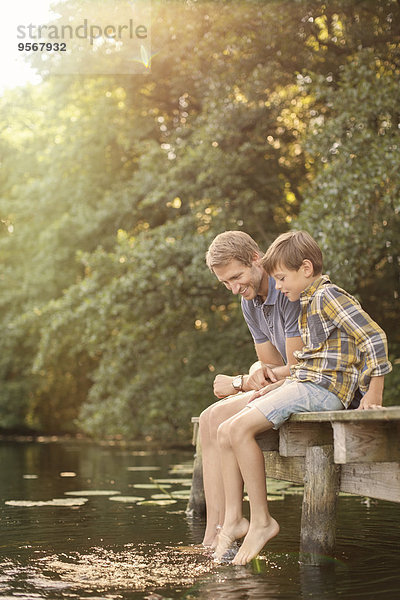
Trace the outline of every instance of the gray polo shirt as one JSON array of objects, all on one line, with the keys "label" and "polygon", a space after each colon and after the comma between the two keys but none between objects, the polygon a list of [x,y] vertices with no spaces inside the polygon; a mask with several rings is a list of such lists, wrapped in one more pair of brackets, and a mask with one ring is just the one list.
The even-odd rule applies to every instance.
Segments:
[{"label": "gray polo shirt", "polygon": [[286,352],[286,338],[295,337],[300,336],[298,325],[298,318],[300,310],[300,305],[299,301],[291,302],[281,293],[275,288],[275,281],[273,277],[269,277],[269,284],[268,295],[264,303],[258,295],[254,300],[246,300],[242,298],[241,302],[243,314],[255,344],[259,344],[270,341],[281,354],[286,364],[287,361]]}]

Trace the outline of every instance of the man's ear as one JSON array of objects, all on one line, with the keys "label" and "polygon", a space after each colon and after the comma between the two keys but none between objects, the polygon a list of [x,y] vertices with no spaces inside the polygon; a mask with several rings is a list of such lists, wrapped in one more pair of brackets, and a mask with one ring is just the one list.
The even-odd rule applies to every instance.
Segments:
[{"label": "man's ear", "polygon": [[313,263],[308,259],[304,259],[302,263],[302,266],[303,272],[306,277],[310,277],[314,275],[314,270]]},{"label": "man's ear", "polygon": [[252,261],[254,265],[255,264],[260,265],[261,263],[262,255],[257,254],[259,253],[254,253],[252,257]]}]

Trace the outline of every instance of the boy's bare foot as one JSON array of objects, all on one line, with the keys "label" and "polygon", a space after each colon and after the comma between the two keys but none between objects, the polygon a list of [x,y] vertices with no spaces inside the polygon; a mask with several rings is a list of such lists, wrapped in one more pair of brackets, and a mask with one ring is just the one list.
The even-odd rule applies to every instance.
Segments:
[{"label": "boy's bare foot", "polygon": [[214,557],[216,560],[220,560],[226,553],[235,541],[245,536],[249,529],[249,523],[246,518],[242,517],[240,521],[235,524],[231,526],[224,526],[219,533],[218,537],[218,541],[215,552]]},{"label": "boy's bare foot", "polygon": [[232,561],[232,564],[239,565],[245,565],[258,555],[258,554],[269,540],[276,536],[279,532],[279,525],[276,520],[271,517],[268,525],[263,527],[250,526],[247,534],[240,549]]}]

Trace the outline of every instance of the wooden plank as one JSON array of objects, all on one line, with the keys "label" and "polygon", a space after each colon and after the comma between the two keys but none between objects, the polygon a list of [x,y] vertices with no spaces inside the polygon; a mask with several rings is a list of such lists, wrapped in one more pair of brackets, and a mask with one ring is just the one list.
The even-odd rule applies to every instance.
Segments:
[{"label": "wooden plank", "polygon": [[[400,420],[400,406],[394,406],[392,407],[385,407],[381,409],[359,410],[346,410],[332,411],[310,412],[293,414],[290,418],[288,422],[319,422],[334,421],[339,422],[346,421],[381,421]],[[192,417],[192,423],[198,422],[199,418],[197,417]]]},{"label": "wooden plank", "polygon": [[311,423],[285,422],[279,430],[279,451],[280,455],[285,457],[294,456],[305,456],[307,448],[311,446],[319,446],[329,444],[333,444],[333,431],[330,423]]},{"label": "wooden plank", "polygon": [[400,463],[372,463],[370,464],[346,464],[341,467],[341,478],[340,491],[378,499],[396,502],[400,502]]},{"label": "wooden plank", "polygon": [[379,421],[375,422],[332,422],[334,434],[334,459],[336,464],[378,462],[391,462],[400,461],[400,424],[397,422],[390,422]]},{"label": "wooden plank", "polygon": [[400,406],[366,410],[348,410],[330,411],[312,412],[293,414],[290,418],[289,422],[305,422],[309,421],[313,422],[336,421],[336,422],[347,421],[377,421],[400,420]]},{"label": "wooden plank", "polygon": [[340,467],[333,463],[333,445],[327,446],[315,446],[307,448],[305,462],[305,481],[302,510],[300,545],[300,561],[305,564],[319,565],[326,561],[326,556],[332,556],[335,548],[336,518],[336,507],[339,490],[340,474]]},{"label": "wooden plank", "polygon": [[281,457],[278,452],[264,452],[264,455],[266,467],[266,475],[271,478],[283,480],[301,484],[303,484],[304,476],[304,467],[305,461],[304,457]]},{"label": "wooden plank", "polygon": [[279,431],[271,429],[256,437],[256,440],[262,451],[277,451],[279,448]]}]

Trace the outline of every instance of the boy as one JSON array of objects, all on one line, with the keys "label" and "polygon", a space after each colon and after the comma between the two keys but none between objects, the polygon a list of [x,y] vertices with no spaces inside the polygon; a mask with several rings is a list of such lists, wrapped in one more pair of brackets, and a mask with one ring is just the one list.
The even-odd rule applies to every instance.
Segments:
[{"label": "boy", "polygon": [[[232,562],[237,565],[244,565],[257,555],[266,543],[279,532],[279,526],[269,513],[266,497],[265,468],[263,455],[255,439],[257,435],[271,428],[276,429],[294,413],[298,412],[347,409],[357,388],[365,392],[359,409],[375,408],[382,406],[383,376],[392,370],[387,355],[386,335],[361,307],[357,300],[330,282],[327,276],[322,275],[322,252],[315,241],[306,231],[284,233],[273,242],[262,261],[263,266],[275,279],[277,288],[292,302],[300,299],[299,327],[304,347],[295,353],[298,362],[291,367],[289,377],[254,393],[248,406],[219,427],[218,436],[226,501],[226,512],[215,555],[217,559],[222,557],[234,540],[245,536],[242,546]],[[251,518],[249,523],[242,515],[242,478],[245,483],[249,497]]]}]

